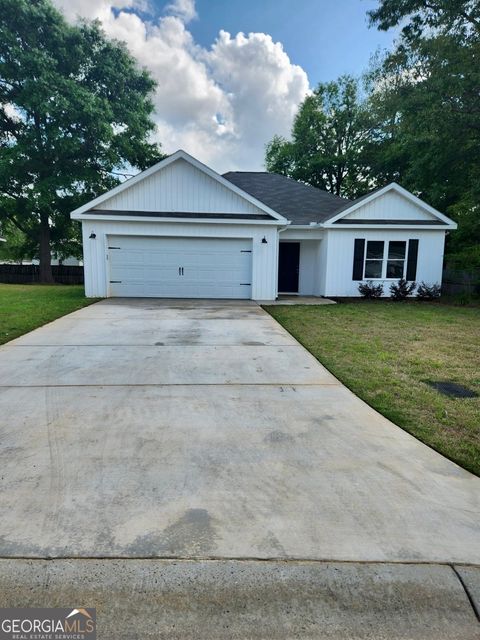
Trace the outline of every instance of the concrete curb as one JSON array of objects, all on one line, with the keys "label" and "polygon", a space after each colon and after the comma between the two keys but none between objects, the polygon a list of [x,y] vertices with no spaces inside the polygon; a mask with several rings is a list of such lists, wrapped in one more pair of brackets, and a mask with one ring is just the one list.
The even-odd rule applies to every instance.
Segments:
[{"label": "concrete curb", "polygon": [[327,563],[292,561],[263,561],[119,560],[0,560],[0,607],[72,606],[97,607],[98,640],[132,640],[148,638],[182,640],[276,639],[283,640],[296,638],[371,639],[473,640],[480,638],[480,626],[468,595],[456,571],[473,587],[480,584],[480,568],[429,564],[351,563]]}]

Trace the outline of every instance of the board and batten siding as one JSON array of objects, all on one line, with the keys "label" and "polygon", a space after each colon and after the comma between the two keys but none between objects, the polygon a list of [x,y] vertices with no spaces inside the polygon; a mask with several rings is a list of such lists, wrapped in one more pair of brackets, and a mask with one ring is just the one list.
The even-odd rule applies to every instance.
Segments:
[{"label": "board and batten siding", "polygon": [[94,208],[102,210],[172,212],[264,214],[265,212],[181,158],[168,166],[99,204]]},{"label": "board and batten siding", "polygon": [[373,219],[394,220],[419,220],[432,221],[437,219],[433,215],[413,203],[403,196],[393,191],[390,191],[382,195],[361,206],[350,214],[345,215],[344,219],[354,219],[369,220]]},{"label": "board and batten siding", "polygon": [[300,243],[299,280],[299,295],[318,295],[319,289],[319,251],[322,240],[302,240]]},{"label": "board and batten siding", "polygon": [[[82,224],[85,279],[85,292],[87,297],[109,297],[110,293],[109,289],[108,240],[109,236],[126,236],[207,238],[244,238],[252,240],[252,298],[258,300],[275,300],[277,293],[278,235],[277,228],[271,225],[257,225],[239,224],[233,225],[221,224],[159,222],[148,221],[143,222],[91,220],[85,220]],[[93,233],[96,238],[90,238]],[[264,236],[267,242],[262,242]]]},{"label": "board and batten siding", "polygon": [[[359,282],[352,279],[354,247],[355,239],[375,240],[387,242],[391,240],[407,241],[411,239],[419,239],[418,251],[416,283],[423,281],[430,284],[442,282],[442,275],[445,232],[430,230],[404,229],[400,230],[392,229],[374,230],[352,229],[328,230],[327,239],[321,241],[320,269],[324,271],[320,280],[320,295],[340,297],[355,297],[360,295],[358,289]],[[392,280],[378,280],[374,282],[384,283],[384,295],[389,296],[389,288]]]}]

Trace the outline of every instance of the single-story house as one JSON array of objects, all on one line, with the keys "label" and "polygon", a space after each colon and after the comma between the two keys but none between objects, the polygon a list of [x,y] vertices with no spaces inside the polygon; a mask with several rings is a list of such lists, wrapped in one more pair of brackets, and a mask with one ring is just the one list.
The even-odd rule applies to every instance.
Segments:
[{"label": "single-story house", "polygon": [[351,201],[283,176],[266,172],[231,172],[220,175],[180,149],[160,162],[72,212],[71,217],[82,222],[86,296],[94,297],[124,296],[129,297],[230,298],[273,300],[281,293],[320,296],[359,296],[358,284],[369,279],[384,284],[385,295],[389,294],[389,283],[402,278],[441,284],[445,234],[457,226],[453,221],[395,183]]}]

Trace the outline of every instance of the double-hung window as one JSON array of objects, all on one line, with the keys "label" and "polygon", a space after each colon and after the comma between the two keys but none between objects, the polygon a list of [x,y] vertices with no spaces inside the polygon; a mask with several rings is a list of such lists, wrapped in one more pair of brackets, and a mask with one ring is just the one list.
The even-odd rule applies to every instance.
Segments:
[{"label": "double-hung window", "polygon": [[404,277],[405,269],[406,247],[406,241],[390,241],[388,244],[388,253],[386,265],[386,272],[385,277],[388,279],[399,279]]},{"label": "double-hung window", "polygon": [[365,261],[364,278],[367,279],[378,279],[382,278],[384,253],[384,241],[368,241],[367,245]]},{"label": "double-hung window", "polygon": [[404,277],[405,273],[405,263],[407,251],[407,241],[367,241],[366,246],[364,270],[364,279],[399,279]]}]

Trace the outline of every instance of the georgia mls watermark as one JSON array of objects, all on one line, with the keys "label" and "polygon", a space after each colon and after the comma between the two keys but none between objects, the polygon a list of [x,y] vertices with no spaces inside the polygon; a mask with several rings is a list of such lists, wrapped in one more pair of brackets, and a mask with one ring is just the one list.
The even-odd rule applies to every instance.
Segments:
[{"label": "georgia mls watermark", "polygon": [[2,608],[0,612],[0,640],[96,640],[96,608]]}]

